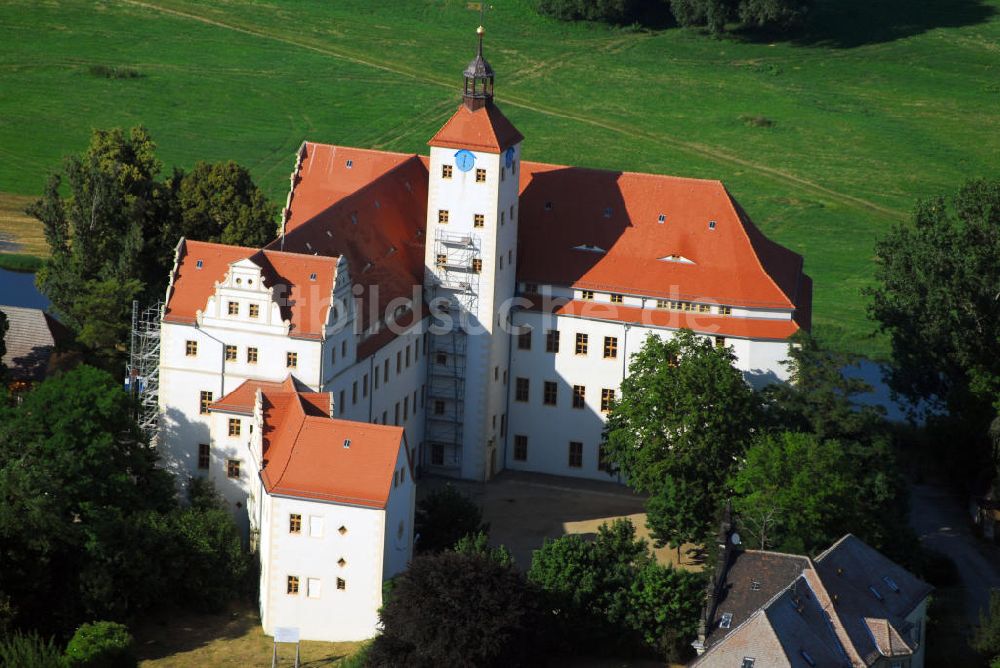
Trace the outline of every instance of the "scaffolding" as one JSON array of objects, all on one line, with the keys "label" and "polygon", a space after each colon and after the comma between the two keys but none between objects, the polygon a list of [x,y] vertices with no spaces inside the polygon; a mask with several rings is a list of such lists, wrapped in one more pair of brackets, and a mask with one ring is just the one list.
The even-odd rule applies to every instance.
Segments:
[{"label": "scaffolding", "polygon": [[141,311],[138,301],[133,301],[129,359],[126,370],[125,388],[135,399],[137,423],[150,444],[155,444],[159,425],[159,407],[158,402],[160,351],[161,338],[160,325],[163,303],[159,302]]},{"label": "scaffolding", "polygon": [[433,297],[446,298],[452,324],[450,331],[432,336],[428,361],[428,394],[425,437],[429,447],[425,452],[425,464],[436,470],[455,470],[461,468],[463,447],[466,381],[467,335],[461,324],[478,311],[479,273],[482,269],[479,238],[475,235],[437,230],[434,241],[435,261],[428,287]]},{"label": "scaffolding", "polygon": [[478,308],[479,278],[482,267],[479,238],[474,235],[448,232],[438,229],[435,235],[435,261],[434,268],[435,286],[439,296],[449,296],[471,315],[477,315]]}]

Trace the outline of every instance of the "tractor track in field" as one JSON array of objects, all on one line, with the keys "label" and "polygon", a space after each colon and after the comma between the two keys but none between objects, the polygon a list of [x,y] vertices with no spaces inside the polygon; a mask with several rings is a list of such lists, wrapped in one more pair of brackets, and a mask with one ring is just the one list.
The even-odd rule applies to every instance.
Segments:
[{"label": "tractor track in field", "polygon": [[[631,137],[660,143],[717,162],[748,168],[782,183],[791,184],[851,207],[860,208],[896,220],[906,220],[906,214],[857,196],[844,193],[776,168],[735,155],[727,151],[702,143],[686,141],[664,134],[639,130],[625,125],[542,106],[517,95],[506,95],[503,99],[504,103],[544,115],[572,121]],[[149,10],[296,47],[407,78],[420,83],[451,89],[456,88],[452,82],[436,78],[398,66],[359,56],[350,51],[334,47],[317,45],[261,30],[222,21],[188,11],[184,11],[141,0],[121,0],[125,4]]]}]

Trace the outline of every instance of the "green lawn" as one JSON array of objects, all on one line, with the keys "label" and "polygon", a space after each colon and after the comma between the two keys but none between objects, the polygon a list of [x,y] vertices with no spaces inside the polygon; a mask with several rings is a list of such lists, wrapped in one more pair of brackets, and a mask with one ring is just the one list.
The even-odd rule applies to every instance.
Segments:
[{"label": "green lawn", "polygon": [[[885,341],[871,338],[860,288],[870,283],[873,239],[889,226],[906,220],[916,198],[954,189],[969,176],[998,176],[1000,165],[1000,0],[821,0],[816,23],[825,29],[796,41],[718,40],[687,30],[635,31],[554,22],[534,15],[529,0],[505,0],[488,13],[487,55],[498,73],[497,99],[526,137],[525,156],[534,160],[722,179],[764,231],[803,254],[815,284],[814,320],[818,335],[841,348],[884,355]],[[143,123],[151,129],[166,165],[190,166],[197,159],[234,159],[249,166],[273,198],[283,202],[294,150],[303,139],[406,151],[426,151],[425,143],[456,106],[461,69],[473,53],[477,15],[464,0],[338,0],[334,2],[151,0],[146,2],[16,1],[0,4],[0,192],[28,195],[40,192],[45,175],[64,154],[84,148],[90,128]],[[108,78],[91,70],[94,65],[134,69],[139,78]]]}]

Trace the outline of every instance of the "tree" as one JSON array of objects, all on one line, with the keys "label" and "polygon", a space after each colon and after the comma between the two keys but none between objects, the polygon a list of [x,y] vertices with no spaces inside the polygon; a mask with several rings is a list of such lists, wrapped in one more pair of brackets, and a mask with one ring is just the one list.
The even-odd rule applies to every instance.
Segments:
[{"label": "tree", "polygon": [[896,225],[875,247],[877,285],[866,293],[872,298],[868,313],[891,339],[893,363],[888,380],[891,388],[912,401],[927,401],[948,411],[954,422],[951,433],[976,445],[969,454],[970,469],[984,469],[989,463],[989,448],[985,436],[990,421],[995,414],[994,401],[1000,394],[1000,357],[995,353],[1000,336],[1000,302],[997,297],[997,287],[1000,283],[1000,180],[969,180],[952,198],[939,197],[917,204],[911,225]]},{"label": "tree", "polygon": [[692,637],[696,629],[703,591],[701,575],[659,566],[652,557],[645,542],[636,539],[633,525],[625,518],[608,525],[602,525],[593,541],[589,542],[575,534],[548,541],[534,553],[528,579],[543,590],[546,607],[552,618],[551,627],[565,651],[601,653],[667,652],[677,640],[682,644]]},{"label": "tree", "polygon": [[435,552],[452,548],[458,540],[468,535],[480,532],[488,532],[488,525],[482,523],[482,511],[471,499],[460,492],[450,483],[442,488],[432,491],[417,504],[415,515],[415,530],[418,537],[416,549],[422,552]]},{"label": "tree", "polygon": [[169,187],[176,191],[178,219],[167,230],[166,248],[172,248],[181,237],[241,246],[262,247],[275,238],[277,207],[266,198],[262,190],[256,185],[247,169],[232,161],[214,163],[198,162],[190,173],[175,172]]},{"label": "tree", "polygon": [[[166,269],[149,261],[155,255],[148,240],[156,238],[160,186],[155,180],[161,166],[155,157],[155,145],[145,128],[135,127],[127,135],[120,129],[93,132],[88,150],[81,155],[67,158],[62,173],[51,176],[41,199],[29,206],[27,211],[42,222],[51,254],[37,274],[37,283],[65,324],[78,334],[87,327],[88,331],[81,343],[92,350],[94,345],[102,346],[105,354],[113,354],[113,348],[106,347],[104,331],[120,332],[127,320],[132,298],[151,285],[165,285]],[[64,199],[59,193],[64,181],[70,195]]]},{"label": "tree", "polygon": [[702,485],[688,482],[668,475],[657,492],[649,498],[646,505],[647,517],[647,526],[657,548],[666,545],[676,549],[679,561],[681,546],[686,543],[701,543],[710,532],[712,526],[704,520],[713,517],[715,510],[714,502]]},{"label": "tree", "polygon": [[509,566],[513,566],[514,562],[513,558],[508,549],[502,545],[495,547],[490,546],[488,540],[488,534],[484,531],[480,531],[476,533],[467,535],[457,541],[454,546],[454,551],[465,554],[476,554],[494,560],[503,565]]},{"label": "tree", "polygon": [[67,668],[135,668],[138,662],[134,654],[134,641],[126,626],[112,622],[102,621],[82,625],[74,634],[66,649]]},{"label": "tree", "polygon": [[1000,662],[1000,590],[995,589],[990,592],[989,611],[980,613],[980,623],[974,634],[971,644],[974,649],[986,657],[991,657],[993,662]]},{"label": "tree", "polygon": [[704,513],[683,524],[706,525],[714,520],[715,512],[725,495],[724,481],[749,443],[758,420],[759,400],[734,365],[735,357],[731,349],[715,347],[711,341],[682,329],[670,340],[651,335],[632,359],[629,374],[621,384],[621,399],[613,404],[605,429],[606,451],[609,460],[624,474],[630,486],[643,493],[659,495],[668,476],[689,489],[702,489],[711,503],[696,504],[691,508]]},{"label": "tree", "polygon": [[6,368],[2,360],[6,353],[5,337],[9,327],[9,323],[6,314],[2,311],[0,311],[0,385],[4,382],[6,375]]},{"label": "tree", "polygon": [[745,26],[765,27],[786,31],[792,30],[802,26],[815,0],[669,0],[671,10],[678,23],[683,26],[705,26],[714,34],[721,34],[725,29],[727,23],[737,20]]},{"label": "tree", "polygon": [[882,442],[866,445],[821,440],[813,434],[789,432],[760,436],[747,453],[743,466],[729,480],[734,496],[733,506],[748,536],[762,549],[772,548],[787,552],[812,554],[828,546],[847,532],[853,532],[878,550],[901,541],[906,523],[905,503],[898,502],[906,488],[895,470],[895,461],[890,449]]},{"label": "tree", "polygon": [[655,9],[660,4],[658,0],[538,0],[537,7],[539,13],[561,20],[570,21],[582,20],[603,22],[618,25],[630,24],[638,21],[647,13]]},{"label": "tree", "polygon": [[369,666],[515,666],[532,664],[538,635],[538,615],[535,600],[523,576],[513,567],[481,554],[446,550],[435,554],[425,554],[414,558],[408,570],[396,578],[392,596],[379,612],[384,632],[375,639],[368,656]]}]

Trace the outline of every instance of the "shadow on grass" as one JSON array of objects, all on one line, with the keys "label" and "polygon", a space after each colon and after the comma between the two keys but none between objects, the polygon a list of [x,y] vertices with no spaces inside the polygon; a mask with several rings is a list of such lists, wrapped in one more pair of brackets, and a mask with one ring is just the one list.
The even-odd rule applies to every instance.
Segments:
[{"label": "shadow on grass", "polygon": [[152,613],[137,625],[134,632],[138,657],[142,660],[154,660],[197,649],[219,640],[232,640],[246,636],[259,625],[259,621],[253,612],[243,608],[234,607],[227,611],[218,613],[194,613],[178,609],[165,609]]},{"label": "shadow on grass", "polygon": [[997,14],[996,8],[982,0],[818,0],[801,32],[782,33],[774,30],[746,28],[735,33],[738,38],[750,42],[764,42],[787,41],[804,46],[846,49],[898,40],[940,28],[955,28],[980,24]]}]

